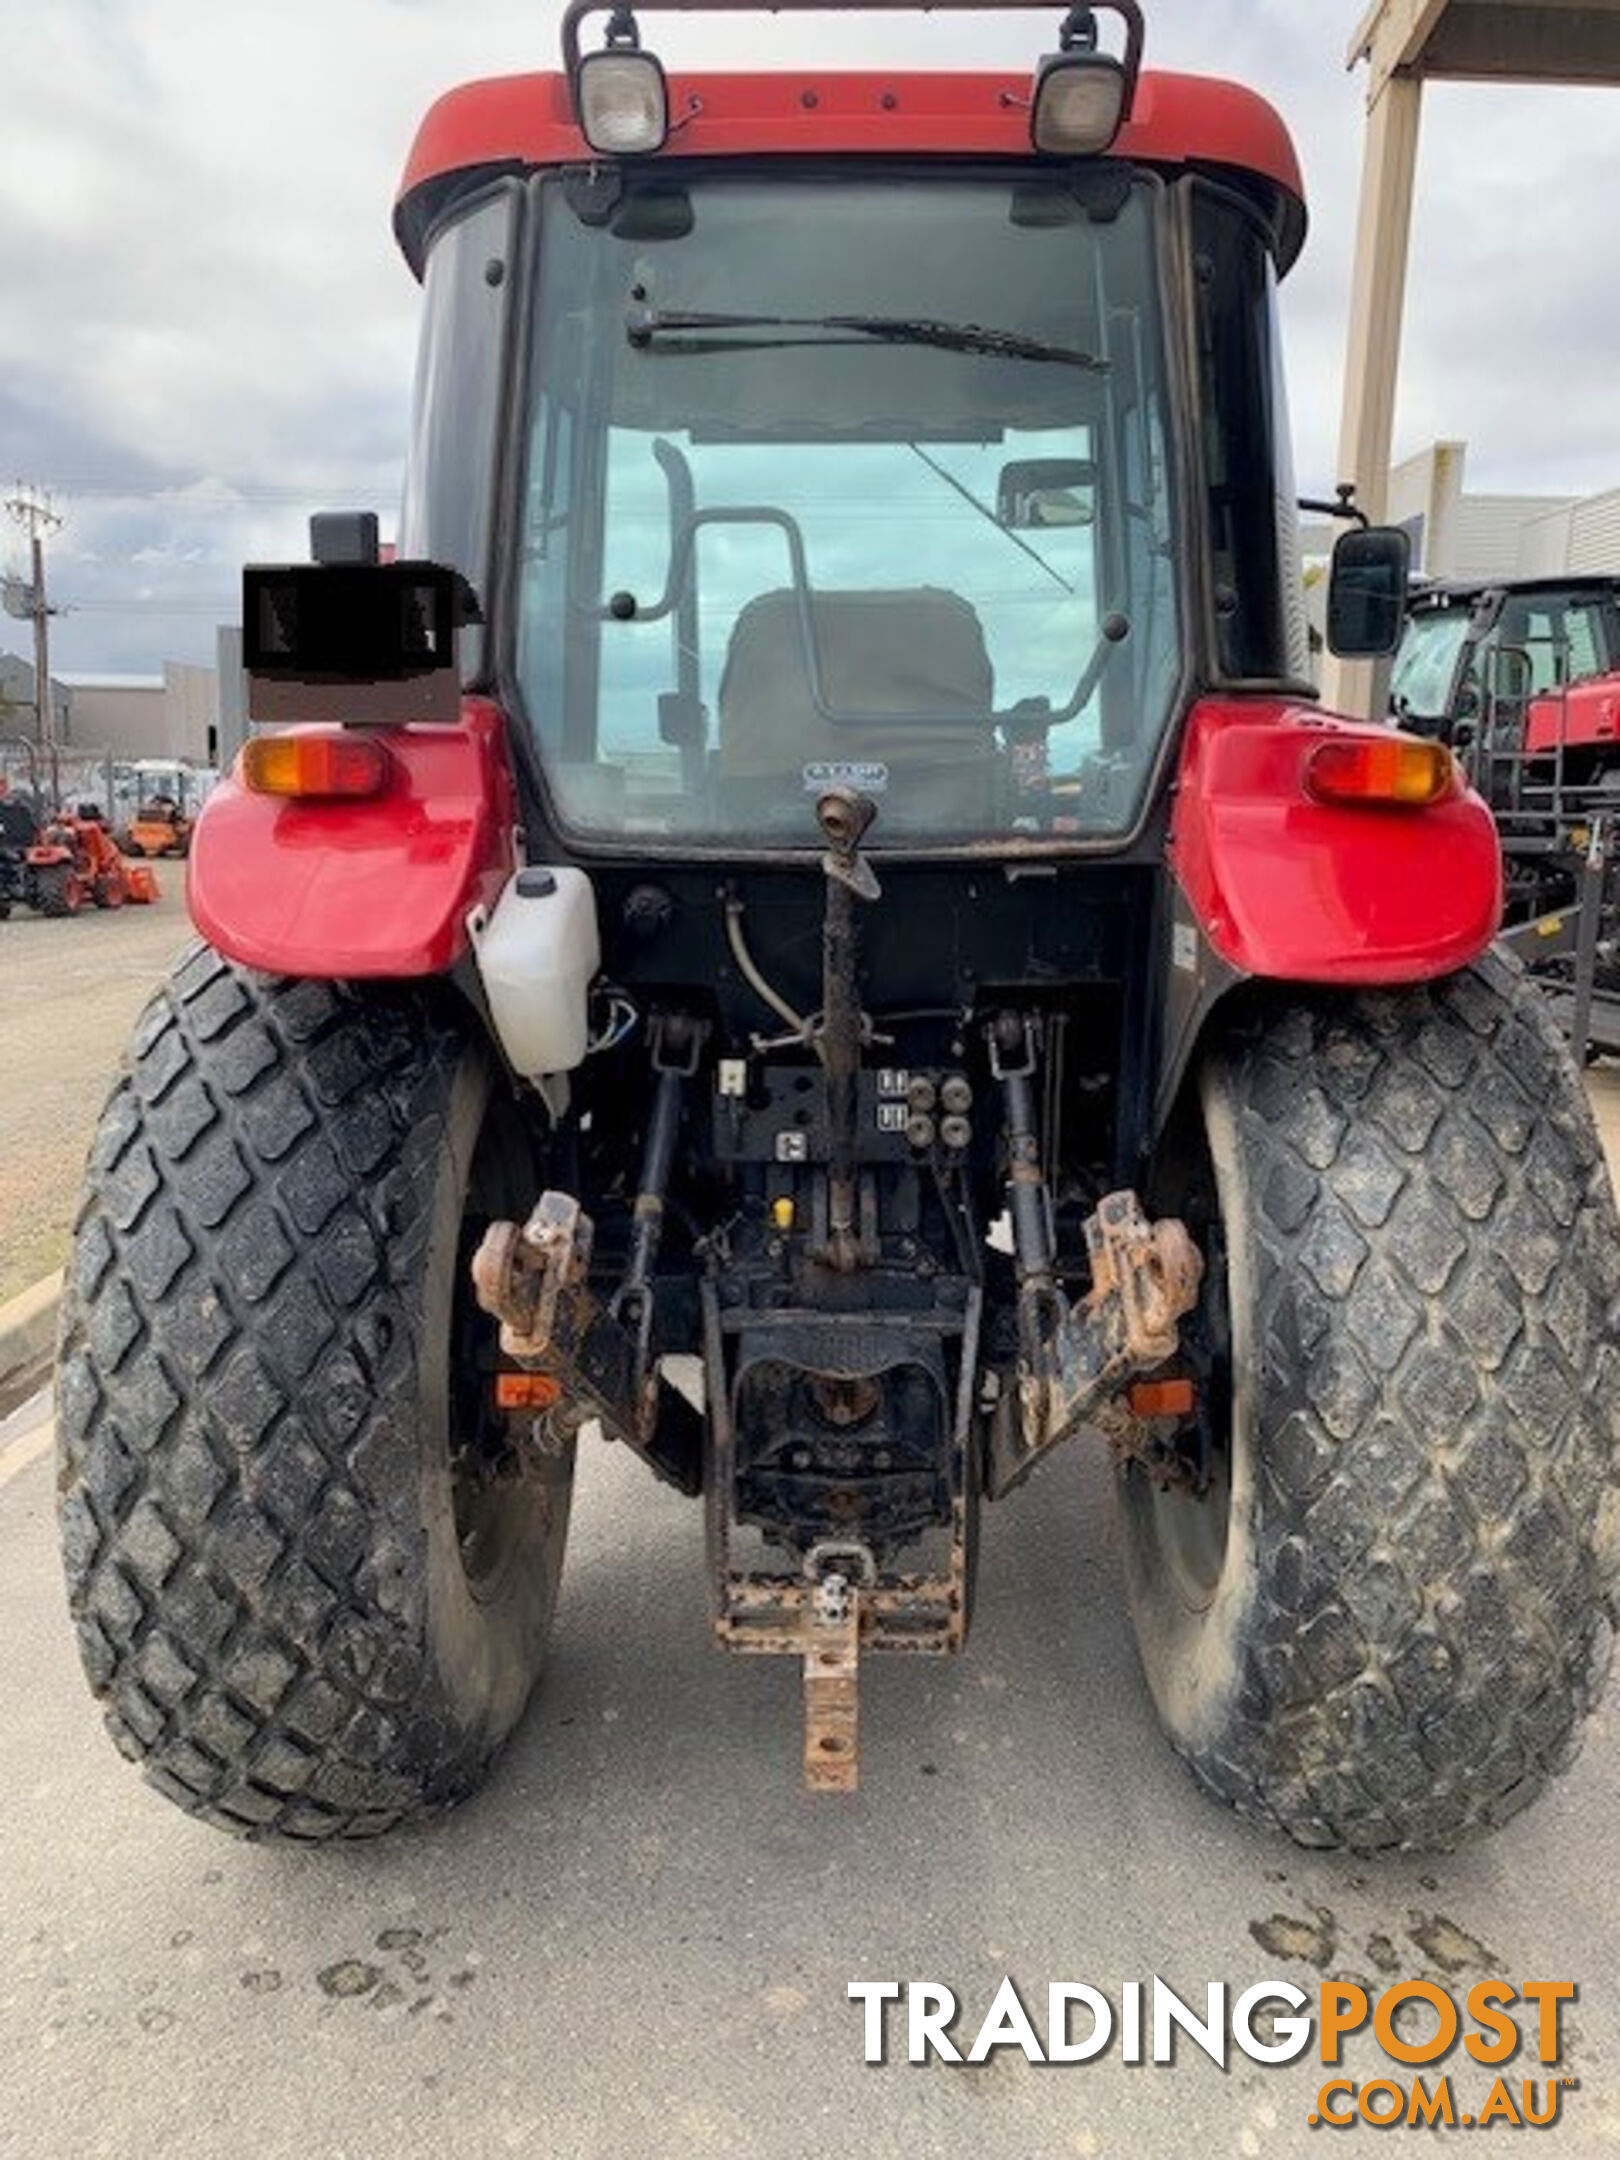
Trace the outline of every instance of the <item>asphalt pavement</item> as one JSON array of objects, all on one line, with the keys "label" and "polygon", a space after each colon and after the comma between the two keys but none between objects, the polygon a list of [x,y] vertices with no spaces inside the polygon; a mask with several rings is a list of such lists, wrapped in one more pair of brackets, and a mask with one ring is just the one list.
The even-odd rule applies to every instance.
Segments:
[{"label": "asphalt pavement", "polygon": [[[850,1800],[809,1799],[797,1788],[797,1673],[788,1663],[728,1659],[707,1641],[699,1515],[615,1450],[586,1447],[551,1666],[488,1790],[452,1817],[369,1846],[317,1851],[244,1847],[188,1820],[147,1789],[105,1738],[76,1664],[56,1557],[48,1405],[40,1398],[0,1428],[0,2157],[252,2155],[254,2160],[370,2160],[372,2155],[783,2155],[1286,2155],[1323,2149],[1306,2123],[1325,2075],[1313,2060],[1270,2069],[1231,2049],[1225,2071],[1184,2043],[1172,2067],[1120,2060],[1040,2068],[1003,2049],[981,2067],[909,2066],[896,2012],[887,2064],[867,2067],[852,1980],[932,1980],[954,1990],[964,2051],[1007,1974],[1043,2029],[1048,1982],[1087,1982],[1112,1998],[1158,1974],[1201,2009],[1209,1982],[1432,1979],[1461,1999],[1480,1980],[1574,1979],[1582,1996],[1564,2018],[1557,2151],[1579,2156],[1620,2149],[1620,1738],[1612,1695],[1571,1775],[1527,1818],[1459,1858],[1371,1862],[1306,1855],[1202,1800],[1158,1737],[1129,1639],[1105,1465],[1073,1448],[988,1518],[975,1640],[952,1666],[869,1661],[862,1682],[863,1790]],[[1482,2103],[1492,2076],[1459,2053],[1449,2061],[1459,2109]],[[1593,1081],[1611,1152],[1620,1152],[1620,1074]],[[1348,2042],[1344,2074],[1366,2081],[1390,2070],[1366,2035]],[[1528,2053],[1509,2075],[1543,2077]]]},{"label": "asphalt pavement", "polygon": [[64,1260],[89,1141],[134,1022],[160,976],[194,934],[184,902],[185,864],[166,861],[153,865],[160,889],[157,903],[52,920],[20,911],[0,925],[0,1305],[56,1268]]},{"label": "asphalt pavement", "polygon": [[[0,1433],[0,2154],[12,2156],[442,2156],[885,2155],[1284,2155],[1324,2149],[1305,2125],[1324,2073],[1312,2061],[1265,2069],[1233,2050],[1226,2072],[1183,2043],[1175,2064],[1035,2066],[1003,2050],[982,2067],[909,2066],[900,2024],[886,2065],[867,2067],[851,1979],[938,1980],[957,1994],[964,2051],[1006,1974],[1043,2025],[1048,1981],[1089,1982],[1119,2003],[1122,1983],[1160,1975],[1202,2010],[1208,1982],[1430,1975],[1461,1997],[1479,1979],[1575,1979],[1582,1998],[1565,2016],[1558,2151],[1586,2156],[1619,2146],[1620,1739],[1611,1701],[1572,1774],[1529,1816],[1460,1858],[1374,1862],[1309,1856],[1206,1803],[1159,1740],[1130,1647],[1104,1464],[1073,1449],[988,1519],[979,1620],[967,1657],[951,1666],[871,1661],[863,1681],[863,1790],[850,1800],[808,1799],[797,1787],[796,1673],[789,1664],[729,1659],[706,1642],[699,1515],[615,1450],[587,1448],[550,1669],[490,1787],[451,1818],[359,1848],[247,1848],[185,1818],[148,1790],[105,1740],[76,1666],[56,1564],[48,1426],[35,1406]],[[1494,2074],[1454,2055],[1458,2107],[1481,2104]],[[1344,2075],[1374,2080],[1389,2068],[1366,2036],[1348,2043]]]}]

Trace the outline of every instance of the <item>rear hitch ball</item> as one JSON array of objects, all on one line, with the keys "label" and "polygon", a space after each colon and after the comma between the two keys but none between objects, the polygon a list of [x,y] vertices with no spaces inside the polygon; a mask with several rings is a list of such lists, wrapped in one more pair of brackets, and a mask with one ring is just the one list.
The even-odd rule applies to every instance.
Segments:
[{"label": "rear hitch ball", "polygon": [[875,1585],[878,1570],[867,1547],[824,1544],[812,1548],[804,1562],[810,1590],[805,1606],[803,1655],[804,1725],[803,1767],[806,1789],[818,1792],[847,1793],[859,1788],[858,1690],[862,1587]]}]

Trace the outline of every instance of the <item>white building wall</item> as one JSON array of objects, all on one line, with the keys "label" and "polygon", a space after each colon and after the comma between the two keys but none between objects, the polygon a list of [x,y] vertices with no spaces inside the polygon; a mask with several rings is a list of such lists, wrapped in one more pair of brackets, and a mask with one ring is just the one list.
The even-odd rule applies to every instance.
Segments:
[{"label": "white building wall", "polygon": [[1561,575],[1569,568],[1575,515],[1579,505],[1571,504],[1529,522],[1521,531],[1518,560],[1515,574],[1522,577],[1545,577]]},{"label": "white building wall", "polygon": [[1620,573],[1620,490],[1612,490],[1581,503],[1572,516],[1567,568],[1573,571]]},{"label": "white building wall", "polygon": [[[1485,495],[1463,495],[1458,506],[1452,558],[1441,574],[1466,579],[1506,579],[1525,574],[1521,565],[1523,538],[1528,527],[1569,510],[1568,498]],[[1569,567],[1560,563],[1555,570]]]},{"label": "white building wall", "polygon": [[1416,566],[1424,577],[1491,580],[1589,573],[1620,575],[1620,488],[1587,498],[1547,495],[1470,494],[1462,491],[1467,445],[1442,441],[1396,467],[1389,478],[1390,521],[1407,524],[1421,550]]},{"label": "white building wall", "polygon": [[[35,670],[30,662],[9,653],[0,652],[0,736],[37,738],[38,709],[35,688]],[[64,738],[69,710],[69,694],[60,679],[53,675],[51,679],[51,701],[55,712],[54,733],[59,742]]]},{"label": "white building wall", "polygon": [[218,701],[217,674],[212,668],[168,662],[161,678],[68,678],[71,703],[70,739],[77,745],[105,749],[120,758],[169,758],[201,765],[209,763],[210,731],[217,723]]},{"label": "white building wall", "polygon": [[198,665],[167,662],[164,671],[165,722],[168,739],[161,754],[179,757],[201,766],[211,763],[211,742],[217,742],[218,678],[215,669]]},{"label": "white building wall", "polygon": [[70,719],[69,738],[74,745],[108,751],[116,756],[128,758],[165,754],[162,678],[86,679],[69,677]]},{"label": "white building wall", "polygon": [[1462,485],[1467,446],[1460,442],[1441,442],[1396,467],[1390,475],[1387,515],[1391,523],[1405,526],[1412,536],[1415,571],[1430,578],[1451,575],[1455,557],[1458,519],[1463,504]]}]

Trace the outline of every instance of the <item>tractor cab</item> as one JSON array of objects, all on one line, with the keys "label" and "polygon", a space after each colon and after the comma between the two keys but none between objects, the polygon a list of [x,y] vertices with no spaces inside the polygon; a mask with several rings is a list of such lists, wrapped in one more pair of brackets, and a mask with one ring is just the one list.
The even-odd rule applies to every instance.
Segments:
[{"label": "tractor cab", "polygon": [[1096,13],[1076,9],[1056,55],[1031,76],[665,76],[625,14],[602,52],[577,57],[581,7],[569,14],[570,72],[453,92],[422,127],[395,219],[425,289],[425,327],[400,554],[454,564],[487,610],[478,664],[516,722],[552,828],[569,846],[646,855],[815,848],[815,797],[849,779],[876,801],[875,849],[1116,848],[1142,829],[1157,774],[1197,683],[1304,684],[1308,669],[1274,293],[1304,238],[1300,177],[1286,131],[1260,99],[1230,84],[1140,74],[1140,20],[1130,6],[1122,57],[1100,50]]},{"label": "tractor cab", "polygon": [[1533,700],[1554,699],[1577,686],[1620,674],[1620,580],[1595,575],[1518,581],[1441,581],[1421,588],[1414,596],[1391,682],[1392,714],[1402,726],[1465,748],[1485,735],[1499,733],[1498,718],[1524,733],[1525,709]]}]

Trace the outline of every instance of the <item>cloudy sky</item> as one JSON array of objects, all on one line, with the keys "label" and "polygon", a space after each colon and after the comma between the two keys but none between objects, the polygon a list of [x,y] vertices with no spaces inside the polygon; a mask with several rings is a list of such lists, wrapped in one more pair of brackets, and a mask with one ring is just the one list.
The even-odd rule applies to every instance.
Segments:
[{"label": "cloudy sky", "polygon": [[[391,197],[417,120],[439,90],[468,77],[555,65],[558,5],[534,0],[0,0],[6,91],[0,174],[0,486],[16,478],[50,488],[67,522],[52,544],[53,672],[154,671],[166,657],[208,661],[243,560],[302,557],[311,507],[376,507],[393,526],[414,350],[415,291],[389,236]],[[1583,492],[1620,483],[1620,405],[1614,390],[1605,217],[1620,187],[1620,108],[1612,92],[1446,87],[1428,94],[1398,443],[1403,452],[1441,436],[1467,438],[1474,489]],[[1363,0],[1148,1],[1150,64],[1230,74],[1270,94],[1295,127],[1311,192],[1313,239],[1286,299],[1301,484],[1332,485],[1363,96],[1343,61]],[[789,24],[766,16],[661,24],[657,44],[672,63],[839,64],[1005,64],[1033,57],[1048,40],[1040,18],[850,17]],[[0,645],[27,650],[27,625],[0,620]],[[17,568],[16,529],[5,522],[0,557]]]}]

